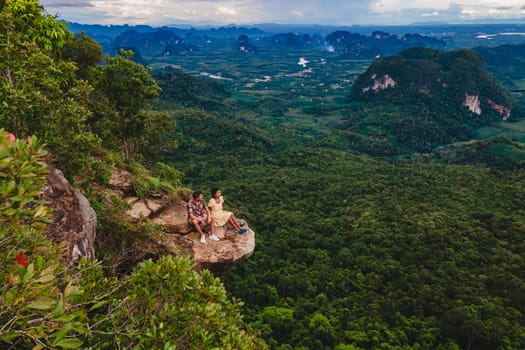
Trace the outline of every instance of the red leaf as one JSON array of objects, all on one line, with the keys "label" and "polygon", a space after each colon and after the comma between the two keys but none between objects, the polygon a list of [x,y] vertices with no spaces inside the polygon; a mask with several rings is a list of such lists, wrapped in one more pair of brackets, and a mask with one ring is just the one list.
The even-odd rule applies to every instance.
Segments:
[{"label": "red leaf", "polygon": [[22,250],[21,249],[18,255],[15,260],[15,265],[23,265],[21,266],[27,267],[28,265],[29,256],[25,256]]}]

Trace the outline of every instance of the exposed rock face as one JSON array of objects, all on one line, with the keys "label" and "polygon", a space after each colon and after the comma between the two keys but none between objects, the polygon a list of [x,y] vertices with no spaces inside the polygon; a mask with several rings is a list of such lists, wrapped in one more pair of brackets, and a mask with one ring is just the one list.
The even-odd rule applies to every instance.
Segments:
[{"label": "exposed rock face", "polygon": [[187,206],[186,202],[181,200],[173,201],[162,195],[151,196],[140,200],[135,193],[130,193],[132,174],[119,170],[115,170],[110,181],[112,190],[129,203],[131,207],[126,213],[130,221],[136,221],[142,218],[148,218],[163,227],[163,232],[152,238],[174,255],[192,257],[197,265],[197,269],[205,268],[217,274],[221,273],[229,269],[234,265],[248,257],[253,253],[255,246],[255,233],[245,224],[247,232],[241,235],[228,225],[217,228],[216,234],[221,240],[217,242],[207,239],[205,244],[200,243],[200,235],[188,223]]},{"label": "exposed rock face", "polygon": [[217,242],[207,240],[205,244],[200,243],[198,234],[191,235],[193,253],[195,262],[202,268],[206,268],[218,273],[229,269],[234,265],[252,255],[255,247],[255,234],[246,224],[247,232],[241,235],[232,227],[227,227],[217,230],[217,235],[221,240]]},{"label": "exposed rock face", "polygon": [[61,171],[48,164],[48,168],[47,183],[43,190],[42,198],[49,202],[49,207],[53,209],[53,223],[48,234],[48,238],[57,243],[62,242],[66,246],[65,257],[66,263],[70,264],[81,257],[92,259],[95,257],[94,250],[94,243],[96,235],[95,231],[97,220],[95,212],[84,195],[74,190]]},{"label": "exposed rock face", "polygon": [[510,109],[507,107],[496,103],[492,100],[489,97],[488,101],[489,105],[501,115],[503,120],[507,121],[510,117],[510,113],[511,113]]},{"label": "exposed rock face", "polygon": [[370,90],[374,91],[387,89],[388,88],[397,86],[397,82],[392,79],[388,74],[386,74],[378,78],[375,73],[370,77],[374,80],[374,84],[371,86],[364,87],[361,92],[365,92]]},{"label": "exposed rock face", "polygon": [[231,226],[227,226],[218,228],[216,233],[220,240],[216,242],[209,240],[206,234],[206,244],[200,243],[200,235],[196,232],[192,232],[188,234],[174,234],[168,232],[158,235],[158,242],[168,248],[169,251],[176,255],[193,257],[198,269],[208,269],[216,274],[220,274],[230,269],[236,264],[252,255],[255,247],[255,234],[246,224],[245,227],[249,230],[243,234],[238,234]]},{"label": "exposed rock face", "polygon": [[482,111],[480,105],[479,96],[475,95],[465,95],[465,99],[462,106],[466,106],[473,113],[480,115]]},{"label": "exposed rock face", "polygon": [[121,169],[117,169],[113,171],[108,184],[108,187],[122,196],[127,195],[133,195],[134,191],[131,181],[133,177],[133,174],[127,171]]},{"label": "exposed rock face", "polygon": [[166,231],[172,233],[184,234],[188,234],[191,230],[188,221],[187,210],[186,203],[182,202],[177,202],[172,204],[163,210],[161,214],[154,218],[154,222],[160,224],[164,226]]},{"label": "exposed rock face", "polygon": [[249,42],[249,40],[248,36],[244,35],[240,35],[238,38],[238,43],[237,41],[238,49],[241,52],[252,53],[257,51],[257,48]]},{"label": "exposed rock face", "polygon": [[158,199],[150,198],[142,200],[137,197],[125,197],[126,201],[131,205],[131,209],[126,212],[129,217],[135,220],[137,220],[142,217],[147,217],[152,218],[157,216],[160,212],[164,210],[168,202],[167,198],[162,198]]}]

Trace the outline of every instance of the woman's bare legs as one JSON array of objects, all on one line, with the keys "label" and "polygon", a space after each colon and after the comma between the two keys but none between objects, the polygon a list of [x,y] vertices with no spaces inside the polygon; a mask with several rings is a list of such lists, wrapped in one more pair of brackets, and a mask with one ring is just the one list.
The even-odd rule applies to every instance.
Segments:
[{"label": "woman's bare legs", "polygon": [[233,214],[231,215],[230,216],[228,220],[236,230],[240,230],[241,228],[234,215]]}]

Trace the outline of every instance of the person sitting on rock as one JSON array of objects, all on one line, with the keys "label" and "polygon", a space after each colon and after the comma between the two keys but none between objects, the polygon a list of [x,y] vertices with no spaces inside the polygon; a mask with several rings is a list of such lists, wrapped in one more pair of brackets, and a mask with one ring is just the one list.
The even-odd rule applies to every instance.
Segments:
[{"label": "person sitting on rock", "polygon": [[208,207],[210,208],[213,219],[216,226],[224,226],[228,222],[235,228],[240,235],[246,232],[246,229],[242,228],[237,219],[232,212],[227,211],[223,210],[224,199],[219,188],[215,188],[211,190],[212,197],[208,203]]},{"label": "person sitting on rock", "polygon": [[188,220],[190,224],[194,226],[201,236],[200,241],[204,245],[206,242],[204,231],[208,226],[210,233],[209,239],[213,241],[219,241],[219,238],[215,234],[215,227],[213,218],[203,198],[203,193],[200,191],[195,191],[192,196],[193,198],[189,201],[187,206],[188,210]]}]

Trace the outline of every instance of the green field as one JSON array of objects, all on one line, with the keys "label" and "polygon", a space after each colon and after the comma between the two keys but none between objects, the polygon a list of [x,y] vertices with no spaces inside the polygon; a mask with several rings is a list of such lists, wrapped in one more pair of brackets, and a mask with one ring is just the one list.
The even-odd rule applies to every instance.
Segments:
[{"label": "green field", "polygon": [[482,139],[495,136],[505,136],[511,139],[521,142],[525,142],[525,120],[520,120],[520,121],[505,123],[499,123],[492,126],[480,128],[478,132],[478,137]]}]

